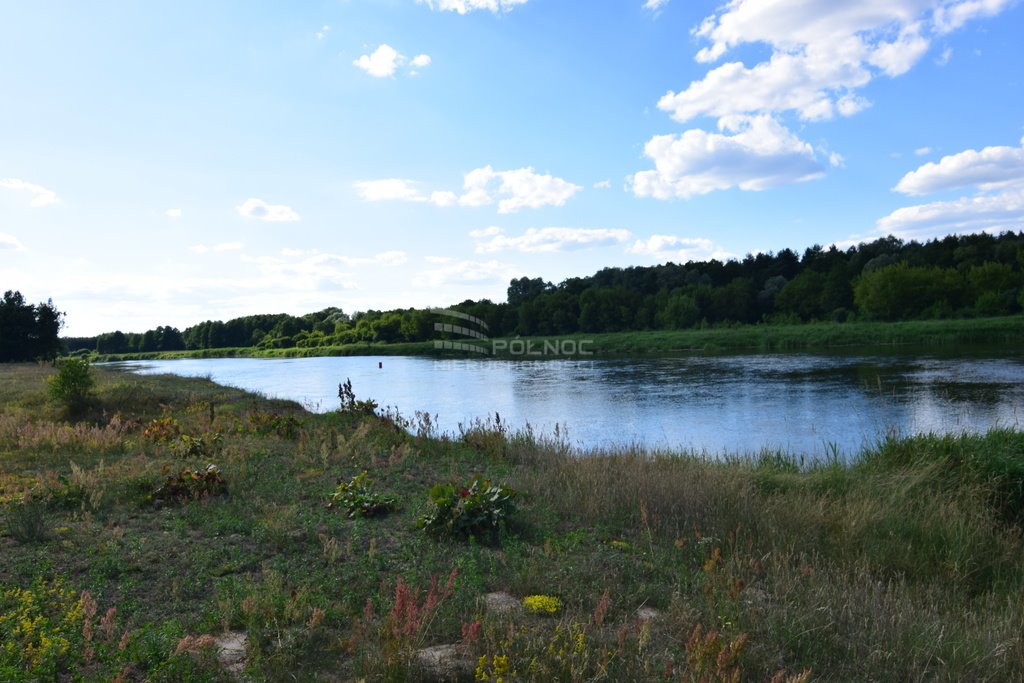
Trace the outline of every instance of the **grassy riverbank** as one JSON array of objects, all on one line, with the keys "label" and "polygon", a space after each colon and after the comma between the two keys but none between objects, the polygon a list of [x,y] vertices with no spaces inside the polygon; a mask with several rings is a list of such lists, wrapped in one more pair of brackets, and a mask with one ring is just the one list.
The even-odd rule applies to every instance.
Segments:
[{"label": "grassy riverbank", "polygon": [[[211,637],[246,636],[241,664],[255,680],[423,680],[425,672],[415,653],[429,646],[454,643],[467,680],[760,680],[1024,680],[1022,521],[1024,517],[1024,434],[1006,431],[952,438],[926,437],[886,441],[851,465],[826,463],[804,470],[777,452],[725,462],[669,453],[597,452],[581,458],[563,443],[508,432],[499,424],[477,425],[458,435],[438,436],[424,417],[413,423],[340,412],[320,415],[197,379],[142,377],[94,368],[99,383],[89,404],[73,417],[45,397],[46,366],[2,366],[0,375],[0,680],[155,680],[227,680]],[[417,525],[433,484],[466,479],[476,472],[516,489],[516,511],[491,544],[428,536]],[[349,518],[343,506],[327,507],[329,494],[365,470],[376,494],[395,496],[397,509],[383,516]],[[215,462],[227,491],[185,502],[157,491],[185,468],[200,474]],[[535,614],[524,610],[522,599],[535,594],[556,598]],[[179,486],[205,486],[185,476]]]},{"label": "grassy riverbank", "polygon": [[[580,352],[611,356],[651,353],[725,352],[823,350],[851,347],[871,347],[981,345],[1018,344],[1024,337],[1024,315],[962,320],[937,320],[885,323],[825,323],[790,325],[746,325],[729,327],[671,331],[651,331],[569,335],[555,338],[539,337],[495,340],[481,344],[501,357],[516,357],[550,355],[571,355]],[[431,342],[411,343],[368,343],[320,347],[276,349],[259,349],[250,347],[128,354],[110,354],[99,357],[99,361],[236,357],[279,358],[326,356],[398,355],[451,355],[451,351],[438,351]]]}]

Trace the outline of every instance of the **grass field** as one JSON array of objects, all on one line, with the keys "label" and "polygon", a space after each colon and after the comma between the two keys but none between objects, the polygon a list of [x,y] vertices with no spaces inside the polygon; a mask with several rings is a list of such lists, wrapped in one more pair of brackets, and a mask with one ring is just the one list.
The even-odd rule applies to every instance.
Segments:
[{"label": "grass field", "polygon": [[[544,351],[545,341],[561,350],[580,350],[600,355],[628,355],[648,353],[819,350],[853,347],[945,346],[990,344],[995,345],[1018,344],[1024,337],[1024,315],[983,319],[914,321],[891,323],[824,323],[793,325],[745,325],[730,327],[669,331],[649,331],[570,335],[562,337],[537,337],[496,340],[497,356],[513,356],[528,343],[539,353]],[[440,355],[454,352],[436,350],[432,342],[411,343],[369,343],[321,347],[276,349],[235,348],[106,355],[98,359],[104,361],[154,359],[240,357],[286,357],[381,355]],[[488,350],[493,349],[491,343],[483,343]]]},{"label": "grass field", "polygon": [[[47,366],[0,366],[0,681],[212,681],[233,679],[217,639],[230,632],[241,643],[237,665],[250,680],[426,680],[433,670],[423,648],[450,644],[441,678],[499,681],[805,681],[1024,681],[1024,555],[1024,434],[1008,431],[961,437],[916,437],[883,442],[852,462],[799,467],[783,454],[764,452],[724,461],[677,453],[577,452],[561,442],[508,431],[496,421],[440,436],[427,417],[371,416],[353,399],[340,411],[321,415],[198,379],[130,375],[94,367],[97,385],[89,402],[72,414],[46,397]],[[489,534],[432,538],[416,521],[431,508],[430,487],[455,480],[455,497],[475,473],[515,489],[515,509]],[[348,515],[349,509],[372,510],[373,516]]]}]

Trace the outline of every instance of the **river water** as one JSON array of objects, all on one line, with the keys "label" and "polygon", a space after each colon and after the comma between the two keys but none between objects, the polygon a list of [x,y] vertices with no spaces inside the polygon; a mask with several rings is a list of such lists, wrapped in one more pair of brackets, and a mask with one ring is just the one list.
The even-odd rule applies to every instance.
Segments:
[{"label": "river water", "polygon": [[333,357],[290,359],[216,359],[130,362],[119,364],[136,372],[210,377],[215,382],[297,401],[315,412],[338,408],[338,384],[350,378],[357,399],[371,398],[412,418],[417,411],[430,413],[442,431],[453,433],[477,420],[498,416],[513,429],[530,425],[536,433],[558,433],[574,445],[590,449],[634,444],[653,449],[689,450],[717,455],[755,453],[767,447],[814,458],[830,455],[848,457],[888,434],[949,433],[1024,426],[1024,353],[1003,351],[999,355],[904,353],[890,355],[801,353],[546,360],[523,361],[484,359],[445,360],[417,357]]}]

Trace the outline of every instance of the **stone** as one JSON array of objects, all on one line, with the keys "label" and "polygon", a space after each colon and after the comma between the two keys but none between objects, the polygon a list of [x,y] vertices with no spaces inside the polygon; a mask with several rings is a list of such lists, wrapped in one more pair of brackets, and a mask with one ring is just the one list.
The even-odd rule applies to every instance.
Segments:
[{"label": "stone", "polygon": [[475,669],[475,663],[464,647],[456,644],[446,644],[425,648],[416,652],[414,659],[419,676],[416,680],[431,681],[455,681],[472,680]]},{"label": "stone", "polygon": [[228,632],[214,638],[217,649],[217,659],[222,668],[234,675],[239,675],[245,667],[247,639],[247,635],[243,632]]},{"label": "stone", "polygon": [[484,595],[484,601],[487,612],[496,615],[506,615],[519,613],[522,609],[522,602],[507,592],[494,592]]}]

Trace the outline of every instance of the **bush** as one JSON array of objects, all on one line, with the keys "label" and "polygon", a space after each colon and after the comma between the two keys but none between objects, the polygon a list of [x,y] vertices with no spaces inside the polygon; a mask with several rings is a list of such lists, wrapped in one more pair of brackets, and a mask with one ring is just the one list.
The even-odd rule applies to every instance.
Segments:
[{"label": "bush", "polygon": [[328,508],[340,507],[346,510],[349,517],[384,515],[394,510],[398,499],[392,495],[378,493],[372,490],[371,483],[367,472],[363,471],[348,482],[339,482],[335,492],[331,495]]},{"label": "bush", "polygon": [[87,402],[90,392],[94,385],[94,379],[91,373],[88,359],[80,357],[70,357],[61,361],[58,366],[58,373],[48,378],[50,397],[72,409],[80,408]]},{"label": "bush", "polygon": [[221,477],[219,468],[211,463],[204,470],[183,469],[175,475],[168,475],[163,485],[156,490],[152,496],[156,499],[169,501],[173,500],[186,501],[220,495],[227,493],[227,482]]},{"label": "bush", "polygon": [[513,499],[517,493],[506,485],[495,483],[478,475],[466,484],[448,483],[435,485],[429,490],[430,508],[420,519],[420,524],[431,537],[438,538],[467,538],[471,536],[484,541],[495,541],[500,530],[507,522],[514,509]]}]

